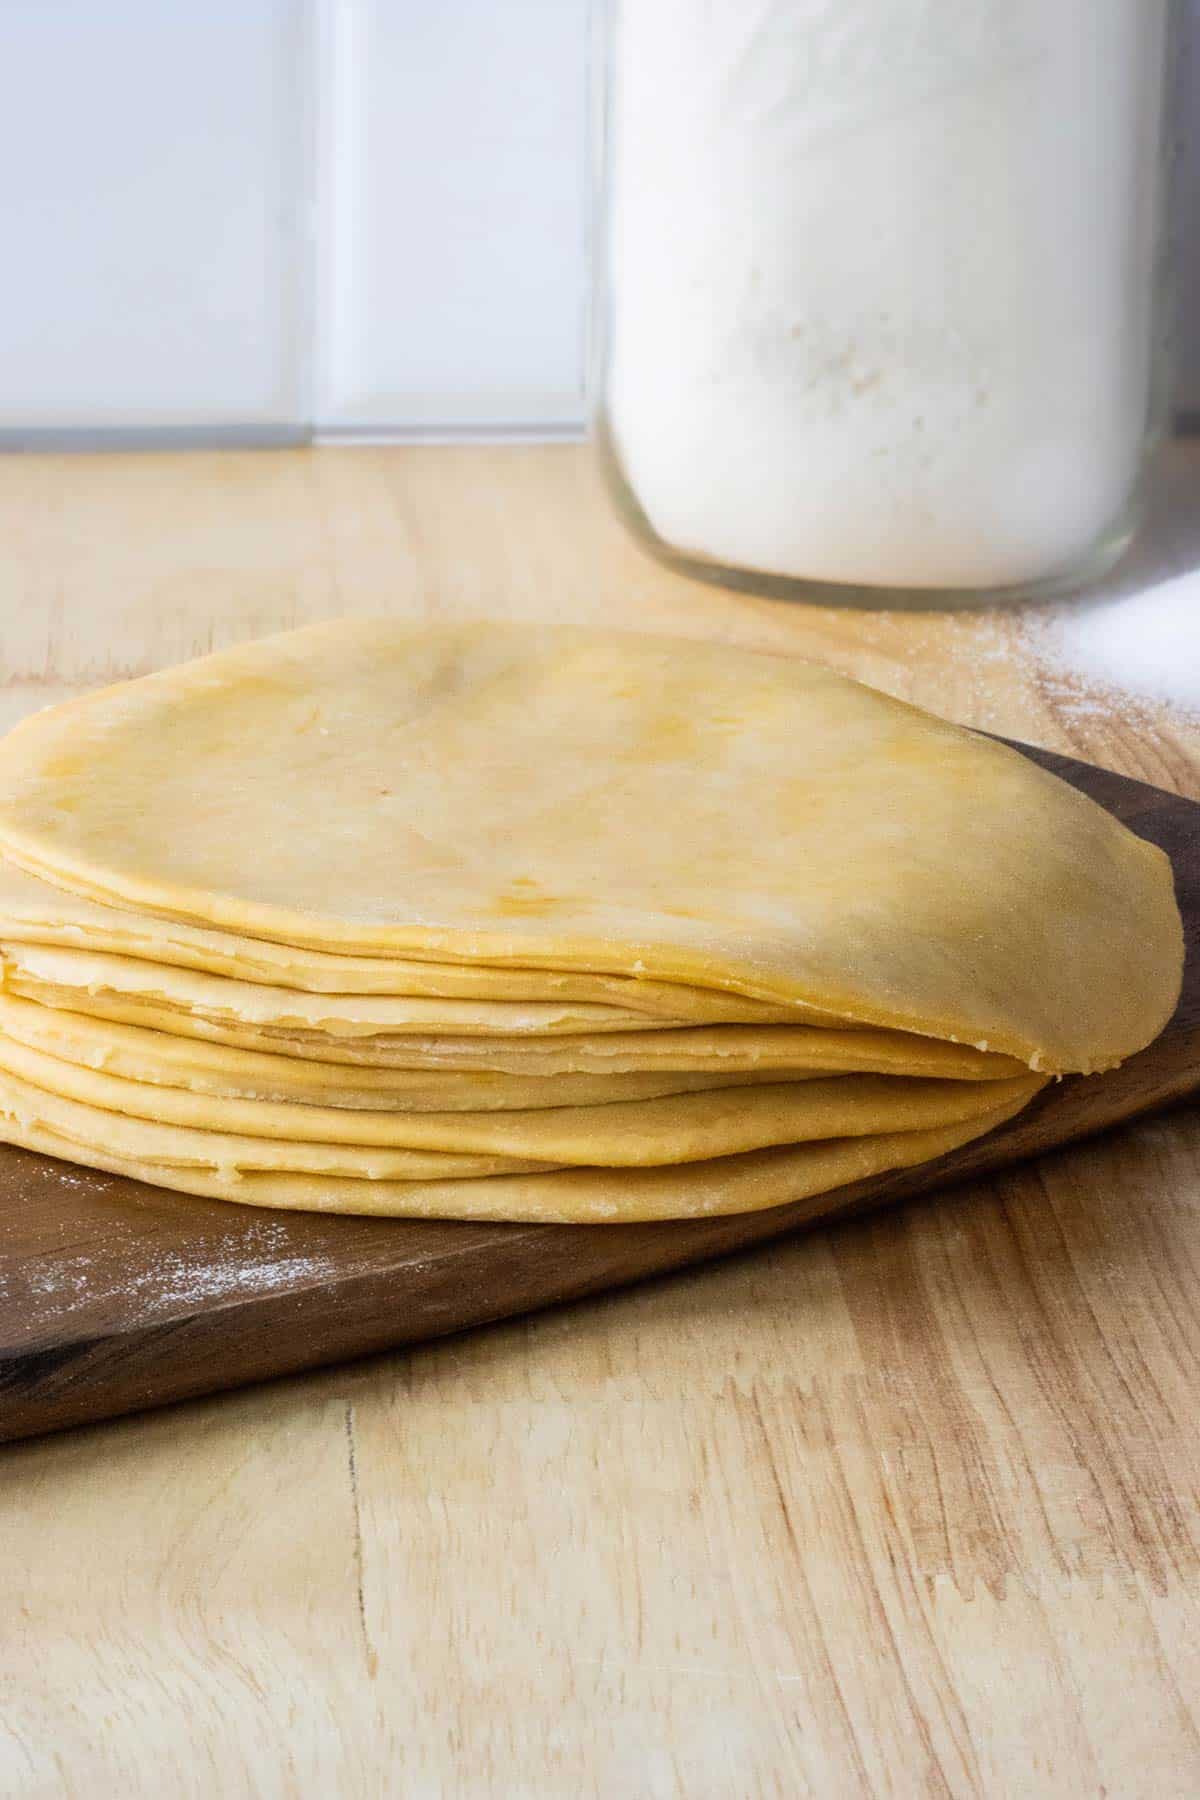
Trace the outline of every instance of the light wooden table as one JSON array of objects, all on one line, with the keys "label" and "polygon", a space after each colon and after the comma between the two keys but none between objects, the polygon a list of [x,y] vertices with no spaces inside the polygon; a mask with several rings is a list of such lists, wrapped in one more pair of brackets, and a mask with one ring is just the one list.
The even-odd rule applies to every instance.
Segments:
[{"label": "light wooden table", "polygon": [[[819,1795],[1196,1796],[1200,1784],[1200,1122],[1193,1108],[965,1190],[637,1290],[362,1365],[0,1452],[0,1793],[21,1796],[570,1797]],[[347,451],[0,461],[0,708],[4,721],[91,682],[130,676],[229,641],[347,610],[609,621],[810,654],[942,712],[1200,795],[1200,732],[1151,710],[1109,706],[1038,668],[1018,617],[853,614],[743,599],[663,574],[610,521],[584,450],[549,448]],[[1175,453],[1158,518],[1128,580],[1200,559],[1200,453]]]}]

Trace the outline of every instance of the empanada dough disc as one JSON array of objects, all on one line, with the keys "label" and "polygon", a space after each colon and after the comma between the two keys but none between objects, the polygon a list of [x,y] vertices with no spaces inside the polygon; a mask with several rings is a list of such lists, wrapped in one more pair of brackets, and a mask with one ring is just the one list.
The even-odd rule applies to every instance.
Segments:
[{"label": "empanada dough disc", "polygon": [[[770,1021],[779,1017],[781,1008],[732,994],[628,977],[399,959],[332,954],[244,936],[99,903],[42,880],[0,857],[0,945],[38,945],[112,954],[175,969],[187,969],[246,982],[331,995],[385,995],[559,1005],[584,1002],[687,1023]],[[814,1021],[808,1009],[800,1009],[803,1020]]]},{"label": "empanada dough disc", "polygon": [[0,744],[0,849],[28,871],[91,898],[235,933],[335,953],[637,976],[813,1007],[843,1019],[991,1047],[1047,1071],[1103,1069],[1144,1046],[1166,1023],[1179,993],[1183,938],[1167,860],[1083,796],[1017,754],[811,664],[699,643],[550,627],[414,627],[387,621],[340,621],[235,649],[33,715]]},{"label": "empanada dough disc", "polygon": [[[540,1160],[379,1147],[300,1142],[200,1130],[103,1109],[66,1097],[0,1070],[0,1128],[7,1141],[22,1143],[27,1140],[9,1130],[46,1131],[73,1147],[55,1153],[101,1168],[100,1155],[108,1153],[164,1171],[213,1173],[232,1180],[246,1172],[275,1171],[305,1174],[316,1180],[333,1177],[399,1183],[412,1179],[478,1178],[500,1173],[522,1174],[549,1166]],[[166,1173],[159,1174],[160,1184],[172,1185]]]},{"label": "empanada dough disc", "polygon": [[[109,1114],[176,1128],[193,1161],[213,1133],[226,1145],[238,1136],[276,1140],[289,1157],[292,1145],[330,1146],[330,1172],[353,1173],[345,1147],[358,1146],[574,1166],[635,1167],[693,1162],[793,1143],[931,1128],[972,1119],[1019,1097],[1032,1098],[1045,1079],[1027,1075],[1005,1082],[952,1082],[860,1074],[589,1106],[475,1113],[368,1112],[216,1097],[131,1081],[38,1052],[0,1035],[0,1075],[105,1117]],[[52,1112],[42,1122],[61,1130]]]},{"label": "empanada dough disc", "polygon": [[[87,1000],[143,1003],[166,1013],[249,1028],[355,1039],[409,1034],[514,1038],[654,1030],[660,1022],[640,1013],[601,1004],[575,1002],[533,1003],[441,997],[310,992],[255,983],[130,957],[74,948],[3,943],[4,985],[29,997],[53,996],[53,1003],[68,1008]],[[760,1007],[769,1019],[787,1009]]]},{"label": "empanada dough disc", "polygon": [[26,981],[15,975],[4,978],[5,992],[45,1006],[143,1029],[159,1037],[180,1036],[227,1047],[361,1069],[427,1071],[476,1071],[546,1078],[564,1074],[627,1074],[655,1072],[792,1074],[864,1071],[986,1080],[1027,1072],[1017,1060],[959,1045],[886,1030],[807,1027],[708,1026],[548,1038],[450,1037],[347,1037],[217,1023],[199,1016],[120,997]]},{"label": "empanada dough disc", "polygon": [[[695,1074],[677,1071],[532,1076],[465,1069],[378,1069],[330,1063],[232,1047],[47,1006],[0,992],[0,1038],[94,1069],[135,1081],[224,1097],[365,1110],[467,1111],[510,1110],[603,1104],[780,1079],[776,1070]],[[867,1050],[834,1065],[838,1070],[897,1066],[894,1049],[882,1057]],[[985,1079],[995,1066],[1005,1074],[1004,1058],[982,1059]],[[823,1074],[824,1070],[790,1071],[788,1080]]]},{"label": "empanada dough disc", "polygon": [[227,1169],[162,1164],[121,1153],[109,1139],[86,1148],[35,1119],[34,1110],[14,1110],[7,1084],[0,1079],[0,1131],[6,1139],[30,1149],[188,1193],[265,1207],[384,1216],[578,1224],[597,1224],[692,1218],[747,1212],[795,1202],[883,1172],[930,1161],[996,1128],[1025,1104],[1023,1097],[973,1120],[933,1129],[814,1143],[674,1167],[625,1170],[572,1169],[526,1175],[428,1181],[369,1180],[277,1172],[239,1174]]}]

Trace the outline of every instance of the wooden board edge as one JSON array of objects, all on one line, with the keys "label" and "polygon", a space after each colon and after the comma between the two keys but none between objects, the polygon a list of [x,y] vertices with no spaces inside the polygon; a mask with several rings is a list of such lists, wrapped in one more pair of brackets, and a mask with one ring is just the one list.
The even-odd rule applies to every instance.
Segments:
[{"label": "wooden board edge", "polygon": [[[1132,1083],[1118,1110],[1097,1114],[1088,1087],[1109,1077],[1075,1078],[1044,1091],[1029,1107],[997,1132],[931,1163],[865,1180],[791,1205],[711,1220],[593,1227],[597,1248],[610,1251],[570,1277],[547,1281],[530,1246],[579,1227],[531,1226],[430,1261],[417,1275],[409,1261],[398,1265],[407,1286],[405,1316],[388,1316],[396,1270],[381,1269],[319,1282],[280,1295],[231,1297],[227,1302],[98,1339],[83,1336],[56,1345],[0,1354],[0,1445],[192,1400],[230,1389],[369,1357],[652,1280],[806,1230],[860,1217],[904,1200],[971,1186],[1037,1156],[1051,1155],[1200,1094],[1200,1033],[1195,1033],[1166,1078],[1144,1086]],[[497,1274],[504,1276],[502,1305],[479,1303],[486,1287],[471,1278],[475,1262],[486,1269],[494,1292]],[[111,1402],[102,1413],[96,1410],[96,1374],[107,1369]],[[213,1340],[222,1342],[222,1371],[215,1381],[205,1369]],[[1052,1143],[1040,1142],[1048,1111],[1058,1114]],[[169,1363],[160,1354],[169,1342],[173,1353]],[[1118,1075],[1136,1072],[1136,1058]],[[230,1337],[241,1340],[231,1357]]]}]

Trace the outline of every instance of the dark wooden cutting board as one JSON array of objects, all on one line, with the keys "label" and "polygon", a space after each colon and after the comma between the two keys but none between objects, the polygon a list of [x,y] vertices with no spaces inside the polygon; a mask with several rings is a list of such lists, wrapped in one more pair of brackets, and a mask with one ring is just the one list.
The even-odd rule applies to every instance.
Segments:
[{"label": "dark wooden cutting board", "polygon": [[1200,1091],[1200,805],[1067,758],[1028,749],[1033,759],[1059,774],[1170,853],[1190,947],[1184,995],[1171,1025],[1156,1043],[1113,1074],[1052,1085],[1009,1126],[930,1165],[875,1178],[771,1212],[674,1224],[577,1227],[408,1222],[279,1213],[187,1197],[0,1145],[0,1441],[16,1439],[426,1339],[684,1266],[770,1239],[795,1228],[992,1172]]}]

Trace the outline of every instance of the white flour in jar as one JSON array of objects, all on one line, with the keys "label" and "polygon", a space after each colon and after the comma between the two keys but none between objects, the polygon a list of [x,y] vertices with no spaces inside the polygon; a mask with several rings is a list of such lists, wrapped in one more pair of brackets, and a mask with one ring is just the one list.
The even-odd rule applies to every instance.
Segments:
[{"label": "white flour in jar", "polygon": [[624,475],[657,535],[675,548],[723,564],[807,580],[904,588],[995,588],[1036,581],[1085,560],[1108,533],[1118,532],[1140,469],[1153,383],[1154,275],[1167,0],[623,0],[614,29],[610,175],[607,424]]}]

